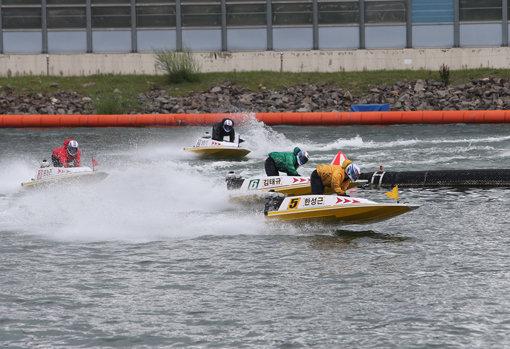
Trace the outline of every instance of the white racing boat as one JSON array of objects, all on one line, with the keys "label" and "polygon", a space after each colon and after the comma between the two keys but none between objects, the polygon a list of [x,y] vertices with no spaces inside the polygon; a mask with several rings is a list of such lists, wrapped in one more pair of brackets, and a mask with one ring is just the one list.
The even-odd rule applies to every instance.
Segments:
[{"label": "white racing boat", "polygon": [[266,197],[264,213],[267,218],[291,221],[308,221],[313,220],[349,223],[369,223],[381,221],[406,213],[419,207],[420,206],[395,203],[378,203],[367,199],[343,196],[329,195],[306,195],[290,197],[286,197],[281,194],[275,193],[268,193]]},{"label": "white racing boat", "polygon": [[[231,171],[226,177],[227,189],[232,190],[231,199],[238,201],[260,199],[264,198],[265,193],[270,192],[275,192],[291,196],[311,194],[311,186],[309,177],[293,176],[268,176],[252,177],[244,179],[240,176]],[[349,189],[368,183],[364,180],[351,183]],[[325,191],[326,194],[332,193],[331,188],[327,187]]]},{"label": "white racing boat", "polygon": [[245,141],[240,138],[241,137],[237,137],[237,142],[219,141],[212,139],[207,131],[204,136],[198,139],[192,147],[188,147],[184,148],[185,151],[194,153],[199,155],[203,157],[216,158],[233,159],[237,159],[245,157],[251,151],[239,145]]},{"label": "white racing boat", "polygon": [[[227,174],[226,180],[228,189],[233,191],[230,198],[236,201],[243,201],[254,200],[264,198],[264,194],[268,192],[274,192],[284,194],[290,196],[311,194],[311,186],[309,177],[293,176],[261,176],[244,179],[232,171]],[[341,165],[347,159],[343,152],[339,151],[331,163],[333,165]],[[368,185],[368,180],[358,180],[355,182],[351,182],[348,189]],[[330,187],[326,187],[323,194],[330,194],[334,192]]]},{"label": "white racing boat", "polygon": [[85,167],[87,166],[79,167],[53,167],[44,159],[41,166],[37,171],[35,177],[29,181],[21,183],[22,188],[43,188],[54,184],[75,183],[85,183],[96,182],[102,180],[108,176],[107,172],[96,171],[95,168]]}]

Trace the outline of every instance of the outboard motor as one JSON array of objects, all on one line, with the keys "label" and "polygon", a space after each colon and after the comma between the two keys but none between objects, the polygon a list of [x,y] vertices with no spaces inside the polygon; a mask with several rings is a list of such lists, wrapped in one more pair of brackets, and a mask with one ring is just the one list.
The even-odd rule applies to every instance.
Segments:
[{"label": "outboard motor", "polygon": [[244,179],[239,175],[235,174],[235,172],[230,170],[225,179],[227,184],[227,188],[228,190],[232,190],[239,189],[242,185],[244,181]]},{"label": "outboard motor", "polygon": [[264,198],[265,202],[264,211],[264,215],[267,215],[269,211],[274,211],[278,210],[285,197],[285,195],[280,193],[270,192],[268,192],[265,196]]},{"label": "outboard motor", "polygon": [[43,161],[42,159],[41,166],[39,167],[44,168],[49,167],[50,165],[50,164],[45,158]]}]

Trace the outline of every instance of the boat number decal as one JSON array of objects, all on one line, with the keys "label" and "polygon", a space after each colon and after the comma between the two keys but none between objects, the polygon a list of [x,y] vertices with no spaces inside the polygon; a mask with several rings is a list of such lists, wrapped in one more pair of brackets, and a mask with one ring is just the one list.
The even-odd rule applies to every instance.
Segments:
[{"label": "boat number decal", "polygon": [[299,204],[300,200],[300,198],[294,198],[290,200],[288,207],[288,209],[292,209],[296,208]]},{"label": "boat number decal", "polygon": [[323,205],[324,203],[324,197],[319,197],[315,198],[305,198],[304,205],[304,206],[308,206]]},{"label": "boat number decal", "polygon": [[263,186],[276,185],[280,185],[281,183],[281,178],[269,178],[271,179],[267,179],[263,180]]},{"label": "boat number decal", "polygon": [[51,175],[51,169],[48,169],[44,170],[38,170],[37,177],[37,179],[40,179],[47,176]]},{"label": "boat number decal", "polygon": [[339,197],[337,197],[337,202],[335,203],[361,203],[358,200],[345,198]]},{"label": "boat number decal", "polygon": [[248,189],[250,190],[255,189],[257,189],[260,181],[259,179],[252,179],[254,180],[250,180],[248,185]]},{"label": "boat number decal", "polygon": [[213,140],[207,139],[198,139],[196,145],[197,147],[204,146],[210,146],[208,145],[217,146],[221,146],[221,143],[218,142]]}]

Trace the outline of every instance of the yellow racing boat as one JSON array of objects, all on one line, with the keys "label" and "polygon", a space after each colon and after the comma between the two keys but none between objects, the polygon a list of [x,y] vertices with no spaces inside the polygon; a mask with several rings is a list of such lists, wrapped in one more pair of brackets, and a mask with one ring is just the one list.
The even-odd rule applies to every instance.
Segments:
[{"label": "yellow racing boat", "polygon": [[[233,191],[231,195],[231,199],[238,201],[251,200],[259,198],[263,199],[266,192],[274,192],[290,196],[311,194],[310,178],[298,176],[267,176],[253,177],[244,179],[233,172],[231,172],[226,176],[227,188]],[[367,180],[354,182],[349,185],[349,189],[353,188],[360,185],[366,184]],[[328,194],[334,192],[327,186],[325,193]]]},{"label": "yellow racing boat", "polygon": [[290,197],[284,197],[282,194],[270,193],[266,196],[264,215],[268,218],[290,221],[308,221],[313,220],[349,223],[371,223],[386,220],[418,208],[418,205],[411,205],[396,203],[378,203],[367,199],[332,195],[306,195]]},{"label": "yellow racing boat", "polygon": [[192,147],[188,147],[184,148],[184,151],[191,152],[206,158],[211,158],[218,159],[216,158],[231,159],[239,159],[244,157],[252,151],[247,149],[240,146],[242,141],[239,137],[237,142],[233,142],[221,141],[213,140],[207,133],[204,137],[199,138]]}]

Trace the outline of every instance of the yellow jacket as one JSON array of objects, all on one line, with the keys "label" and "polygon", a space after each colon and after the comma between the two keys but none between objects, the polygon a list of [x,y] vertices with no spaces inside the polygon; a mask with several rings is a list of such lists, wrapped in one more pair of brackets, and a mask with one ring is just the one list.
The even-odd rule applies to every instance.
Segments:
[{"label": "yellow jacket", "polygon": [[316,169],[318,174],[321,178],[322,182],[325,187],[331,187],[334,192],[339,195],[344,195],[351,182],[349,178],[345,172],[345,168],[353,162],[347,159],[343,162],[342,166],[338,165],[319,165]]}]

